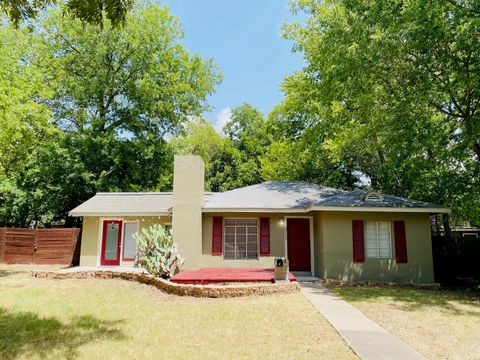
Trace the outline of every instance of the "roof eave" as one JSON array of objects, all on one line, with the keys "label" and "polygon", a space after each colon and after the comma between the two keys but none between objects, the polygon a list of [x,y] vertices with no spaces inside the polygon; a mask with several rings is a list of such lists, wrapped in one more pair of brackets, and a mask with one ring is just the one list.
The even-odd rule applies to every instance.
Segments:
[{"label": "roof eave", "polygon": [[279,212],[286,213],[304,213],[308,210],[304,208],[231,208],[223,207],[221,208],[202,208],[202,213],[217,213],[228,212],[249,213],[253,212],[266,213],[275,213]]},{"label": "roof eave", "polygon": [[69,216],[74,217],[96,217],[117,216],[171,216],[171,214],[167,212],[89,212],[81,211],[77,212],[71,211],[73,212],[69,212]]},{"label": "roof eave", "polygon": [[334,211],[357,212],[389,212],[412,213],[451,213],[451,208],[435,207],[430,208],[414,207],[382,207],[348,206],[310,206],[307,211]]},{"label": "roof eave", "polygon": [[229,208],[225,207],[219,208],[202,208],[202,213],[219,213],[226,212],[249,213],[253,212],[266,213],[304,213],[312,211],[328,211],[351,212],[385,212],[408,213],[451,213],[451,209],[442,207],[434,208],[408,207],[370,207],[348,206],[310,206],[306,208]]}]

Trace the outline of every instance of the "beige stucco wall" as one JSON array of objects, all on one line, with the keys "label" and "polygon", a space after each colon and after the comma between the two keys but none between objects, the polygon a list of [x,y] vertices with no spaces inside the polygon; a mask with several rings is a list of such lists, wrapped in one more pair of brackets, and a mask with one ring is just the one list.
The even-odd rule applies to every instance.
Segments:
[{"label": "beige stucco wall", "polygon": [[[325,278],[348,280],[370,280],[423,283],[430,283],[434,282],[429,214],[398,213],[322,212],[317,219],[323,245],[323,254],[316,254],[323,257],[323,271],[320,275]],[[408,263],[400,264],[395,263],[395,254],[394,243],[392,243],[393,253],[393,259],[365,259],[365,263],[354,263],[352,245],[352,220],[373,220],[382,221],[405,220],[407,245]]]},{"label": "beige stucco wall", "polygon": [[314,232],[314,275],[320,278],[324,278],[324,253],[323,234],[322,230],[323,228],[320,222],[320,212],[313,212]]},{"label": "beige stucco wall", "polygon": [[[190,269],[196,269],[206,267],[259,267],[272,268],[274,263],[275,256],[285,256],[285,216],[290,215],[281,213],[276,214],[260,213],[223,213],[219,214],[211,213],[204,213],[202,216],[202,232],[201,253],[189,257],[185,256],[185,268]],[[251,218],[270,217],[270,256],[260,256],[256,259],[240,260],[232,260],[224,259],[223,255],[212,255],[212,233],[213,227],[212,222],[214,216],[222,216],[225,218]],[[317,234],[314,231],[314,240]]]},{"label": "beige stucco wall", "polygon": [[[349,212],[317,212],[305,214],[313,218],[314,265],[315,275],[322,278],[349,280],[376,280],[402,282],[433,283],[433,266],[429,214]],[[274,256],[285,256],[285,217],[290,214],[241,213],[225,213],[221,214],[205,213],[201,215],[201,240],[186,235],[179,244],[179,252],[185,259],[184,269],[196,269],[206,267],[272,267]],[[212,216],[220,216],[234,218],[257,218],[266,216],[270,218],[271,256],[245,260],[225,260],[222,255],[211,255],[212,239]],[[406,228],[408,263],[400,264],[395,263],[394,243],[392,243],[393,259],[366,259],[364,263],[353,263],[351,220],[370,220],[385,221],[404,220]],[[103,219],[98,217],[85,217],[83,226],[80,265],[95,265],[99,263],[99,256],[98,252],[101,227],[98,222]],[[111,217],[107,219],[138,220],[141,229],[155,223],[171,223],[172,217],[125,217],[119,218]]]},{"label": "beige stucco wall", "polygon": [[184,268],[192,268],[193,259],[197,259],[201,253],[202,241],[202,206],[204,198],[204,164],[201,158],[197,156],[175,156],[174,162],[173,207],[173,239],[177,243],[179,253],[186,259]]},{"label": "beige stucco wall", "polygon": [[83,221],[81,247],[80,266],[95,266],[99,265],[99,241],[101,241],[101,236],[102,226],[100,225],[103,220],[113,220],[134,221],[138,221],[140,231],[144,228],[146,228],[153,224],[157,223],[162,225],[171,223],[171,217],[162,216],[162,217],[155,216],[153,217],[109,217],[105,218],[95,217],[84,217]]}]

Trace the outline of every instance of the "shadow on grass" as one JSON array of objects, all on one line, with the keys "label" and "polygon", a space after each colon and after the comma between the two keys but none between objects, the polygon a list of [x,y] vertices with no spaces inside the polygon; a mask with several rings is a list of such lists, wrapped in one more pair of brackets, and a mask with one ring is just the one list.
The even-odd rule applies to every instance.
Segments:
[{"label": "shadow on grass", "polygon": [[125,335],[114,327],[119,322],[100,320],[86,315],[75,317],[68,323],[63,323],[53,317],[42,318],[32,312],[12,312],[0,307],[0,359],[6,360],[36,356],[40,358],[55,356],[70,359],[76,357],[78,347],[93,340],[112,339],[119,340],[126,339]]},{"label": "shadow on grass", "polygon": [[[404,288],[361,287],[331,287],[330,285],[329,289],[349,302],[362,301],[382,302],[383,301],[397,301],[401,303],[397,306],[404,310],[411,311],[424,307],[438,307],[455,315],[467,315],[480,317],[480,294],[477,292],[473,292],[462,290],[435,290]],[[476,308],[475,310],[469,310],[458,308],[455,304],[467,305]]]},{"label": "shadow on grass", "polygon": [[22,273],[22,271],[18,271],[2,269],[0,271],[0,278],[5,277],[16,275]]}]

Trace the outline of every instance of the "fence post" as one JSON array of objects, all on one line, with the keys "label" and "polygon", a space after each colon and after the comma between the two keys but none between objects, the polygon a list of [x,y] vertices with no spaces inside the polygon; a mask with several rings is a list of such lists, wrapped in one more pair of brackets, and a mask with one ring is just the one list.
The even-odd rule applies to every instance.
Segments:
[{"label": "fence post", "polygon": [[38,229],[34,229],[34,237],[33,254],[33,264],[36,264],[36,254],[38,247]]},{"label": "fence post", "polygon": [[6,241],[6,236],[7,228],[5,227],[2,229],[0,229],[0,246],[1,244],[0,250],[1,248],[0,255],[0,263],[3,262],[4,258],[5,249]]}]

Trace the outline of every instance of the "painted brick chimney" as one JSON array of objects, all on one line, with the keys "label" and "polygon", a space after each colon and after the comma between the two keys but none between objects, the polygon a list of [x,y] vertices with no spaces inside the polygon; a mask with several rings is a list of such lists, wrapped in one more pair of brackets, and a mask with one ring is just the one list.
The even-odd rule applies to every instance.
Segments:
[{"label": "painted brick chimney", "polygon": [[175,156],[174,161],[173,196],[173,206],[172,221],[173,239],[178,245],[178,249],[181,256],[185,258],[184,268],[190,269],[195,267],[196,261],[202,254],[202,208],[204,193],[204,163],[201,157],[190,155],[188,156]]}]

